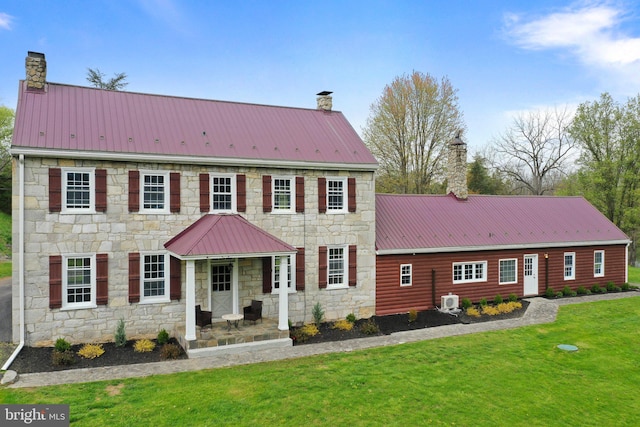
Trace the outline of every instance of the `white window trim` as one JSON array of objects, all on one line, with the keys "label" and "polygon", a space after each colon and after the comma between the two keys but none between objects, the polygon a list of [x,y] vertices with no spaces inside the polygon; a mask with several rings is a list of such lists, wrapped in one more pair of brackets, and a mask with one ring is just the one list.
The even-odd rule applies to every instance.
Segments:
[{"label": "white window trim", "polygon": [[[348,245],[333,245],[331,246],[327,246],[327,289],[345,289],[349,288],[349,254]],[[329,284],[330,270],[330,253],[331,249],[342,249],[343,255],[343,282],[336,284]]]},{"label": "white window trim", "polygon": [[[168,252],[161,251],[159,252],[141,252],[140,255],[140,304],[163,303],[170,302],[170,257]],[[144,296],[145,268],[145,256],[149,256],[152,255],[164,255],[164,295],[160,296]]]},{"label": "white window trim", "polygon": [[[62,258],[62,305],[61,310],[70,310],[94,308],[97,308],[96,299],[96,294],[97,290],[96,285],[96,253],[86,254],[74,254],[64,255]],[[71,258],[91,258],[91,276],[90,280],[91,294],[91,301],[79,303],[67,303],[68,277],[67,260]]]},{"label": "white window trim", "polygon": [[[271,212],[275,214],[288,214],[295,213],[296,209],[296,178],[289,176],[272,176],[271,183],[272,197],[272,208]],[[276,180],[289,180],[290,184],[290,207],[287,209],[277,209],[275,204],[276,199],[275,184]]]},{"label": "white window trim", "polygon": [[[452,263],[452,280],[454,284],[472,283],[483,282],[487,282],[487,273],[488,261],[471,261],[469,262],[456,262]],[[455,266],[460,265],[468,265],[472,263],[474,270],[474,278],[469,280],[464,278],[464,266],[463,269],[463,278],[459,280],[454,280],[454,272]],[[475,270],[477,264],[483,264],[483,273],[481,278],[475,278]]]},{"label": "white window trim", "polygon": [[[348,213],[348,177],[326,177],[326,213],[331,214],[341,214]],[[338,209],[331,209],[329,201],[330,196],[329,191],[329,181],[341,181],[343,184],[343,193],[342,208]]]},{"label": "white window trim", "polygon": [[[601,277],[605,276],[605,251],[603,250],[595,250],[594,253],[594,277]],[[601,264],[600,273],[596,273],[596,260],[595,258],[597,253],[601,253]]]},{"label": "white window trim", "polygon": [[[576,258],[576,253],[574,252],[565,252],[563,256],[563,276],[565,281],[568,280],[575,280]],[[569,276],[566,275],[566,270],[565,257],[569,255],[572,256],[571,275]]]},{"label": "white window trim", "polygon": [[[220,173],[212,173],[209,180],[210,200],[210,212],[215,214],[216,213],[237,213],[237,197],[236,174]],[[214,201],[213,182],[214,178],[221,178],[219,177],[230,178],[231,192],[231,209],[214,209]]]},{"label": "white window trim", "polygon": [[[400,267],[400,285],[401,287],[405,287],[412,286],[412,278],[413,274],[412,264],[401,264]],[[409,278],[409,282],[407,283],[403,283],[402,278],[403,280],[403,276],[408,276]],[[406,268],[404,267],[408,267],[409,270],[407,275],[403,275],[403,268]]]},{"label": "white window trim", "polygon": [[[499,285],[517,284],[518,282],[518,259],[516,258],[507,258],[505,259],[499,259],[498,266],[498,277]],[[501,281],[501,276],[500,271],[501,263],[504,261],[514,261],[515,263],[515,273],[514,280],[512,281]]]},{"label": "white window trim", "polygon": [[[296,256],[291,254],[288,258],[288,267],[291,272],[291,280],[288,284],[288,294],[296,293]],[[272,272],[271,276],[272,290],[272,294],[278,295],[280,293],[280,289],[276,288],[276,284],[280,285],[276,281],[276,259],[281,256],[272,256]],[[280,268],[278,264],[278,269]]]},{"label": "white window trim", "polygon": [[[70,167],[68,168],[61,168],[61,213],[74,214],[96,214],[95,205],[95,168],[80,168]],[[89,208],[67,208],[67,195],[68,187],[67,174],[68,172],[77,173],[89,173]]]},{"label": "white window trim", "polygon": [[[170,171],[139,170],[140,177],[139,182],[140,187],[139,196],[140,213],[155,214],[166,214],[170,213],[170,209],[169,205],[170,201]],[[164,176],[164,208],[160,209],[152,209],[143,207],[145,203],[144,198],[145,191],[144,190],[145,184],[144,180],[145,176]]]}]

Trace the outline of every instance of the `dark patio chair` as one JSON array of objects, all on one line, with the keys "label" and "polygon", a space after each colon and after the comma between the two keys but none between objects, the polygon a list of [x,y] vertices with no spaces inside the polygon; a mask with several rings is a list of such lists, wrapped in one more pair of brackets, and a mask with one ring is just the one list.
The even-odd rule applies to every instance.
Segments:
[{"label": "dark patio chair", "polygon": [[212,324],[212,312],[210,311],[205,311],[201,310],[201,305],[196,305],[195,309],[196,311],[196,324],[201,327],[204,327],[208,325]]},{"label": "dark patio chair", "polygon": [[243,308],[243,312],[244,316],[243,323],[247,320],[254,321],[254,325],[259,318],[262,324],[262,301],[252,300],[251,305]]}]

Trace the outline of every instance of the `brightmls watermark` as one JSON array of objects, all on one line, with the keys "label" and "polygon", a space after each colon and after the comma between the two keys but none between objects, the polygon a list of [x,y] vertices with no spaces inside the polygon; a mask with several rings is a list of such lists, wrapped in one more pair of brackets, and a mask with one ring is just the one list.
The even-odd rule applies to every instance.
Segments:
[{"label": "brightmls watermark", "polygon": [[0,405],[0,425],[5,426],[22,426],[26,425],[35,426],[60,427],[67,427],[70,425],[69,418],[69,405],[60,404],[56,405],[25,405],[13,404],[11,405]]}]

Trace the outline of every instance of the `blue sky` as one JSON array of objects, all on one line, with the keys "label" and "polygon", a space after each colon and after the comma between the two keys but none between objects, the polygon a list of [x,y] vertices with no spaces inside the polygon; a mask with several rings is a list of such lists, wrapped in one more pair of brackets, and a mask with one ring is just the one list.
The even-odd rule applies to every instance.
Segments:
[{"label": "blue sky", "polygon": [[640,5],[638,1],[519,1],[515,0],[441,1],[300,1],[180,1],[176,0],[86,1],[4,0],[0,5],[0,103],[15,109],[19,80],[24,78],[24,59],[28,51],[45,52],[50,82],[85,85],[87,68],[98,68],[109,77],[118,72],[128,73],[128,91],[310,108],[316,108],[315,94],[323,90],[333,91],[333,109],[342,111],[359,133],[366,124],[371,105],[395,77],[416,70],[438,78],[447,77],[457,90],[467,129],[466,139],[472,150],[480,149],[505,130],[515,112],[569,105],[596,99],[605,91],[621,102],[640,93]]}]

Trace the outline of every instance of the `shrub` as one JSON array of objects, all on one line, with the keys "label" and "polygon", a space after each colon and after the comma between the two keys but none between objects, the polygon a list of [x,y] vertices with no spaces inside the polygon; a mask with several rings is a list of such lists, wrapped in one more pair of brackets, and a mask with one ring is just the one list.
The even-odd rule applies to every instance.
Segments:
[{"label": "shrub", "polygon": [[491,316],[499,314],[499,312],[497,308],[493,306],[485,305],[487,306],[482,306],[482,314],[486,314]]},{"label": "shrub", "polygon": [[140,339],[142,340],[137,340],[134,344],[134,351],[140,353],[153,351],[155,347],[155,343],[147,339]]},{"label": "shrub", "polygon": [[160,345],[166,344],[169,340],[169,338],[170,338],[168,333],[165,329],[161,329],[163,330],[160,330],[157,336],[157,343]]},{"label": "shrub", "polygon": [[351,313],[346,316],[346,320],[350,322],[351,323],[355,323],[356,321],[356,316],[352,313]]},{"label": "shrub", "polygon": [[522,303],[515,301],[511,301],[504,303],[500,304],[496,307],[499,313],[503,314],[504,313],[509,313],[521,308],[522,308]]},{"label": "shrub", "polygon": [[177,359],[182,353],[182,349],[178,344],[169,343],[162,346],[160,354],[162,359]]},{"label": "shrub", "polygon": [[616,287],[615,283],[612,281],[608,281],[606,285],[606,290],[610,292],[611,292],[615,291]]},{"label": "shrub", "polygon": [[379,333],[379,328],[378,326],[372,318],[370,318],[360,326],[360,331],[364,334],[369,335],[373,335]]},{"label": "shrub", "polygon": [[60,366],[67,366],[71,365],[75,363],[75,359],[74,354],[71,350],[64,351],[52,351],[52,361],[53,365]]},{"label": "shrub", "polygon": [[126,337],[124,320],[121,318],[118,323],[115,334],[115,345],[118,347],[123,347],[125,346],[127,341]]},{"label": "shrub", "polygon": [[341,319],[333,323],[332,328],[333,329],[338,329],[344,331],[348,331],[352,330],[354,324],[351,322],[345,319]]},{"label": "shrub", "polygon": [[597,293],[601,293],[602,291],[602,289],[599,284],[595,283],[591,288],[591,292],[595,294]]},{"label": "shrub", "polygon": [[312,315],[316,324],[316,325],[320,325],[324,316],[324,311],[321,306],[319,302],[314,305],[314,306],[312,310]]},{"label": "shrub", "polygon": [[411,309],[408,313],[408,322],[411,323],[415,322],[417,320],[418,314],[416,310],[415,309]]},{"label": "shrub", "polygon": [[626,291],[630,290],[630,286],[629,283],[623,283],[621,286],[621,290]]},{"label": "shrub", "polygon": [[577,289],[576,293],[579,295],[586,295],[588,291],[584,286],[579,286]]},{"label": "shrub", "polygon": [[94,359],[101,356],[105,351],[102,346],[102,344],[84,344],[77,354],[82,357],[86,359]]},{"label": "shrub", "polygon": [[481,314],[480,314],[479,310],[475,307],[470,307],[466,309],[467,316],[468,315],[474,317],[480,317]]},{"label": "shrub", "polygon": [[466,310],[467,309],[471,307],[472,307],[472,303],[470,299],[468,298],[463,298],[461,304],[462,304],[462,308]]},{"label": "shrub", "polygon": [[499,304],[503,303],[503,297],[499,294],[494,297],[494,304],[498,305]]},{"label": "shrub", "polygon": [[572,289],[568,286],[564,286],[563,290],[562,291],[563,296],[570,296],[572,292]]},{"label": "shrub", "polygon": [[517,295],[513,293],[509,294],[508,300],[511,302],[516,302],[518,299]]},{"label": "shrub", "polygon": [[562,298],[564,295],[561,291],[557,291],[559,292],[556,292],[555,296],[558,298]]},{"label": "shrub", "polygon": [[485,298],[481,298],[479,302],[480,306],[484,307],[485,306],[487,305],[487,299]]},{"label": "shrub", "polygon": [[547,288],[545,292],[545,296],[548,298],[553,298],[555,295],[555,290],[554,292],[553,288],[549,287],[550,288]]},{"label": "shrub", "polygon": [[71,344],[63,338],[58,338],[55,343],[55,347],[54,347],[56,352],[65,352],[70,350],[71,348]]},{"label": "shrub", "polygon": [[301,342],[305,342],[311,337],[316,336],[319,332],[318,327],[314,324],[306,324],[296,330],[294,334],[295,339]]}]

